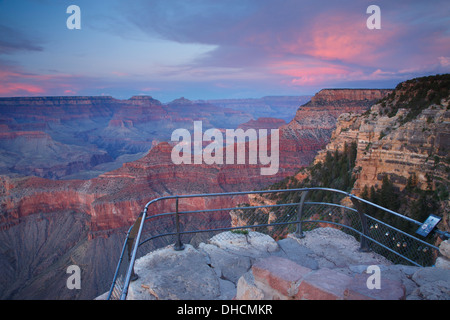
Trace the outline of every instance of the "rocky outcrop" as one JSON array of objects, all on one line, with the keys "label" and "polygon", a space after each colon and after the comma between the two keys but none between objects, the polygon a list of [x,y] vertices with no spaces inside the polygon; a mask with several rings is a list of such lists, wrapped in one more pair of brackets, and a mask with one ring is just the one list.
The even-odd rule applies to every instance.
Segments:
[{"label": "rocky outcrop", "polygon": [[353,113],[360,114],[364,112],[376,102],[391,92],[391,90],[339,89],[324,89],[319,92],[307,103],[299,108],[293,120],[288,124],[282,128],[283,134],[286,138],[297,137],[300,139],[303,137],[316,137],[320,139],[324,137],[330,137],[332,132],[336,127],[337,118],[344,113]]},{"label": "rocky outcrop", "polygon": [[238,126],[238,128],[245,130],[252,129],[256,130],[263,129],[277,129],[281,126],[286,124],[285,120],[274,118],[270,118],[264,117],[266,118],[259,118],[256,120],[251,120]]},{"label": "rocky outcrop", "polygon": [[[360,114],[364,112],[380,99],[384,97],[391,92],[391,90],[373,89],[375,90],[357,89],[324,89],[319,92],[307,103],[299,108],[293,120],[284,126],[280,127],[280,148],[282,157],[284,161],[283,163],[287,168],[297,162],[303,166],[308,166],[313,160],[319,151],[323,149],[329,141],[334,130],[335,130],[338,117],[344,113]],[[297,170],[292,175],[298,171],[299,167],[297,165]]]},{"label": "rocky outcrop", "polygon": [[349,144],[353,142],[357,143],[358,152],[356,165],[359,169],[354,189],[355,193],[360,194],[364,185],[380,187],[383,176],[388,174],[395,185],[401,190],[405,188],[408,178],[414,174],[417,180],[417,186],[422,189],[427,189],[429,182],[427,177],[435,177],[434,181],[441,180],[448,180],[445,160],[446,152],[450,147],[448,124],[450,120],[447,108],[447,103],[439,106],[433,105],[426,109],[413,121],[402,123],[402,118],[406,116],[407,110],[399,110],[395,116],[391,117],[379,115],[381,107],[379,104],[372,107],[367,115],[361,116],[346,114],[340,116],[337,127],[326,149],[317,157],[316,161],[322,161],[327,151],[338,149],[342,150],[345,143]]},{"label": "rocky outcrop", "polygon": [[[306,237],[300,240],[293,235],[277,242],[266,235],[255,232],[240,234],[229,232],[218,234],[205,243],[201,243],[197,248],[189,245],[182,251],[175,251],[172,246],[165,247],[150,253],[136,261],[135,270],[139,278],[129,286],[128,300],[164,300],[168,299],[201,300],[227,300],[231,299],[258,300],[283,299],[322,300],[383,300],[450,299],[448,270],[439,268],[422,268],[393,264],[377,254],[358,252],[359,243],[352,237],[338,230],[330,228],[319,228],[305,233]],[[381,287],[370,289],[367,284],[372,273],[368,266],[377,266],[380,270]],[[106,294],[98,298],[104,299]]]},{"label": "rocky outcrop", "polygon": [[[279,258],[266,258],[253,265],[251,271],[251,275],[247,274],[241,278],[238,285],[237,296],[238,300],[246,300],[253,296],[253,300],[370,300],[401,300],[405,299],[405,289],[401,282],[384,279],[379,289],[369,289],[366,282],[370,281],[368,274],[362,274],[348,275],[341,270],[337,271],[332,269],[322,268],[316,271],[301,266],[287,259]],[[254,294],[259,292],[259,296]]]},{"label": "rocky outcrop", "polygon": [[[379,100],[383,98],[388,94],[393,91],[389,89],[324,89],[311,98],[311,103],[324,104],[336,102],[338,101],[341,104],[346,101],[351,103],[348,107],[352,107],[352,102],[357,101],[365,101],[371,103],[375,101]],[[355,107],[358,108],[358,106]]]},{"label": "rocky outcrop", "polygon": [[448,75],[443,75],[414,79],[399,84],[396,89],[386,96],[362,115],[357,115],[350,113],[344,113],[339,117],[336,129],[331,138],[330,142],[317,158],[316,162],[323,161],[327,151],[342,150],[345,143],[349,144],[353,142],[357,143],[358,151],[356,165],[358,171],[354,191],[359,194],[363,186],[378,186],[383,176],[389,174],[392,181],[401,191],[406,185],[408,178],[414,175],[416,185],[421,189],[425,189],[430,186],[430,177],[433,185],[440,180],[448,185],[448,151],[450,147],[450,132],[448,126],[450,114],[448,110],[449,98],[448,84],[450,79]]},{"label": "rocky outcrop", "polygon": [[[344,144],[357,143],[357,154],[354,172],[355,181],[352,193],[360,196],[364,190],[381,189],[384,177],[388,179],[399,193],[409,193],[404,197],[409,197],[408,202],[415,202],[419,196],[414,194],[414,190],[432,193],[437,204],[433,213],[443,217],[440,229],[450,231],[448,191],[450,183],[449,171],[450,167],[448,152],[450,148],[450,135],[449,126],[450,120],[448,82],[448,75],[446,84],[439,76],[418,79],[399,84],[396,90],[384,99],[373,105],[368,111],[361,115],[350,113],[344,113],[339,117],[336,129],[333,133],[329,143],[323,151],[315,158],[314,163],[324,162],[327,152],[333,153],[337,150],[344,150]],[[408,206],[404,205],[405,214],[409,214]],[[427,217],[413,218],[418,219],[424,219]]]}]

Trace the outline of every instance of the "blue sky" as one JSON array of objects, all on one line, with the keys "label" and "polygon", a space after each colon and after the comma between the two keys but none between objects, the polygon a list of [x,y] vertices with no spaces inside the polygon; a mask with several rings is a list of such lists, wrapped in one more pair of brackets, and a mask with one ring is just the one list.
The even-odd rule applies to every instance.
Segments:
[{"label": "blue sky", "polygon": [[[189,99],[237,98],[254,98],[270,95],[310,95],[323,88],[391,88],[401,81],[419,76],[450,72],[450,6],[448,1],[347,1],[318,0],[314,1],[288,0],[132,0],[83,0],[0,0],[0,96],[85,95],[110,95],[124,100],[134,95],[148,95],[165,102],[184,96]],[[370,30],[366,27],[367,7],[375,3],[381,8],[381,30]],[[73,4],[81,8],[81,30],[70,30],[66,27],[67,7]]]}]

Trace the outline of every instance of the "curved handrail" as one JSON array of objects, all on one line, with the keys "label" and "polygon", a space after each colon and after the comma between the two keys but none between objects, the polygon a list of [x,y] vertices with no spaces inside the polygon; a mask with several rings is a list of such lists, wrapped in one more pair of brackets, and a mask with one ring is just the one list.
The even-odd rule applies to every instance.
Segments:
[{"label": "curved handrail", "polygon": [[[351,229],[361,235],[361,250],[368,250],[368,246],[367,242],[368,238],[383,247],[389,251],[394,251],[368,236],[368,231],[366,219],[366,215],[362,210],[360,206],[361,202],[372,206],[420,226],[422,223],[406,216],[383,207],[344,191],[330,188],[316,187],[310,188],[283,189],[275,190],[243,191],[234,192],[173,195],[165,196],[153,199],[146,203],[142,212],[136,220],[135,224],[129,229],[116,270],[111,288],[108,295],[109,300],[115,287],[118,274],[126,248],[126,244],[130,242],[130,234],[133,229],[136,236],[132,240],[133,244],[128,267],[124,281],[124,286],[119,299],[126,299],[128,289],[134,270],[134,265],[137,255],[138,248],[143,244],[156,238],[168,235],[177,235],[178,239],[175,249],[182,250],[183,248],[180,239],[180,234],[196,233],[210,231],[217,231],[280,225],[291,224],[297,224],[297,233],[301,235],[301,226],[302,222],[311,222],[308,220],[301,221],[302,208],[304,204],[319,204],[333,206],[351,210],[358,213],[360,218],[362,228],[362,232],[345,225],[333,222],[332,224],[336,224]],[[238,209],[253,209],[267,207],[271,207],[292,206],[293,205],[299,205],[297,220],[285,223],[278,223],[262,224],[247,226],[208,229],[204,230],[180,231],[178,218],[180,214],[203,212],[228,211]],[[286,193],[287,192],[303,192],[301,203],[295,203],[258,206],[225,208],[183,211],[178,211],[178,199],[199,198],[260,194]],[[175,215],[177,228],[176,232],[168,232],[163,234],[159,234],[146,239],[141,240],[143,228],[148,219],[166,216]],[[340,204],[320,202],[304,202],[306,195],[312,191],[326,191],[340,194],[350,198],[356,209],[347,207]],[[176,212],[167,212],[148,216],[149,209],[153,204],[158,202],[172,199],[176,199]],[[434,231],[448,238],[449,233],[438,230]],[[314,222],[322,222],[331,223],[330,221],[315,220]],[[425,244],[437,250],[438,248],[427,243]],[[418,264],[405,257],[404,258],[414,264]]]}]

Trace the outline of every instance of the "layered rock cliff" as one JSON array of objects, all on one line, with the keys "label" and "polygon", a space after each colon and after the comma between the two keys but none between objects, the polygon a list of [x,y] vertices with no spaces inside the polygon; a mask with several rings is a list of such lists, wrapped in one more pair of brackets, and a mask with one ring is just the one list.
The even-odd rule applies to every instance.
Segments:
[{"label": "layered rock cliff", "polygon": [[284,120],[275,118],[270,118],[264,117],[262,118],[258,118],[257,120],[253,120],[253,119],[245,123],[239,125],[238,128],[240,128],[244,130],[252,129],[256,130],[263,129],[277,129],[283,125],[287,124]]},{"label": "layered rock cliff", "polygon": [[376,102],[391,92],[391,90],[379,89],[324,89],[319,92],[307,103],[299,108],[293,120],[284,126],[280,127],[280,146],[285,152],[283,155],[285,163],[292,163],[299,162],[304,166],[308,166],[319,151],[323,149],[329,141],[332,133],[336,126],[337,118],[343,113],[350,113],[359,114],[363,113]]},{"label": "layered rock cliff", "polygon": [[[203,121],[205,128],[236,128],[239,124],[252,119],[252,115],[244,111],[224,108],[205,102],[193,102],[186,99],[180,99],[168,104],[164,104],[157,100],[147,96],[138,96],[123,101],[109,97],[48,97],[0,98],[0,173],[5,174],[33,175],[53,179],[88,177],[96,176],[106,168],[119,168],[123,162],[121,157],[146,152],[157,142],[170,140],[171,134],[177,128],[191,129],[194,120]],[[85,175],[76,175],[80,172]]]},{"label": "layered rock cliff", "polygon": [[[367,110],[374,92],[384,95],[384,90],[362,91],[357,95],[345,96],[351,91],[330,90],[319,93],[314,101],[299,109],[293,121],[280,127],[280,169],[277,175],[262,177],[259,165],[237,164],[209,165],[174,165],[171,158],[172,146],[167,143],[156,144],[147,155],[136,161],[125,163],[119,168],[102,174],[89,180],[56,181],[35,177],[2,177],[0,189],[0,225],[4,245],[0,252],[2,278],[1,297],[13,299],[24,297],[46,298],[84,298],[98,294],[98,290],[106,290],[115,268],[125,229],[133,223],[145,204],[151,199],[170,194],[204,193],[228,191],[243,191],[261,189],[295,173],[310,162],[330,137],[339,112],[350,111],[361,113]],[[37,109],[29,114],[29,119],[37,120],[32,124],[38,126],[40,107],[49,109],[45,116],[55,115],[53,123],[48,117],[44,122],[60,135],[51,138],[77,145],[84,139],[98,148],[102,146],[127,146],[135,151],[153,141],[129,140],[130,135],[139,134],[140,130],[157,130],[141,122],[146,116],[172,125],[164,129],[173,130],[183,123],[192,126],[193,117],[186,117],[197,109],[196,117],[203,117],[213,107],[183,100],[175,101],[166,107],[148,98],[140,97],[128,100],[125,104],[114,100],[109,108],[98,106],[87,99],[75,99],[92,117],[79,116],[72,108],[60,109],[55,106],[69,103],[67,99],[56,99],[49,107],[44,103],[46,99],[32,100]],[[81,292],[69,291],[65,286],[65,268],[72,264],[80,265],[91,281],[86,283]],[[247,120],[245,115],[235,111],[221,110],[222,118],[204,121],[217,127],[241,120]],[[20,123],[14,121],[14,108],[10,108],[9,101],[3,105],[2,118],[9,128],[19,129]],[[60,222],[73,220],[81,231],[66,241],[67,225]],[[57,131],[75,123],[66,120],[72,117],[82,124],[84,131]],[[215,203],[211,200],[183,204],[191,208],[215,207]],[[35,258],[29,269],[25,269],[20,257],[25,254]],[[50,282],[55,276],[59,279],[57,288]],[[104,101],[112,98],[99,98],[92,101]],[[168,208],[158,207],[154,214]],[[112,252],[107,256],[99,252]],[[233,199],[238,203],[244,199]],[[330,93],[319,99],[326,92]]]},{"label": "layered rock cliff", "polygon": [[[388,179],[393,185],[394,189],[408,197],[410,202],[418,201],[421,196],[430,198],[427,204],[432,213],[442,216],[443,221],[439,227],[447,231],[450,230],[449,219],[450,161],[449,157],[450,143],[450,113],[448,106],[450,95],[450,79],[448,75],[415,79],[399,84],[394,92],[373,106],[365,113],[361,115],[346,113],[340,116],[335,130],[328,145],[315,159],[315,163],[323,162],[327,153],[344,149],[344,144],[357,143],[357,154],[354,171],[355,181],[352,192],[357,195],[361,195],[371,189],[376,190],[382,187],[383,179]],[[404,205],[406,215],[411,209],[408,205]]]}]

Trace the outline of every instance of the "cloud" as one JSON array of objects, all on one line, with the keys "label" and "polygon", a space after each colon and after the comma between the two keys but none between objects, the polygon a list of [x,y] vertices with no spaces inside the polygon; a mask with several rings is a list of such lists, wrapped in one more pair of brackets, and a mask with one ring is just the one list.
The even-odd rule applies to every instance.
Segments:
[{"label": "cloud", "polygon": [[40,95],[55,95],[62,94],[69,95],[73,94],[80,88],[90,84],[89,79],[67,74],[60,74],[56,73],[52,74],[39,74],[27,72],[20,67],[11,64],[4,60],[0,60],[0,96],[17,96]]},{"label": "cloud", "polygon": [[0,43],[0,54],[9,54],[20,51],[42,51],[43,47],[35,42],[36,41],[25,34],[15,29],[2,25],[0,25],[0,36],[1,34]]},{"label": "cloud", "polygon": [[0,95],[5,96],[29,95],[34,95],[43,94],[46,92],[43,88],[36,85],[29,84],[23,83],[4,83],[0,88]]},{"label": "cloud", "polygon": [[144,32],[181,43],[222,44],[233,44],[236,40],[231,29],[238,25],[243,18],[248,15],[248,10],[257,6],[259,1],[251,0],[244,1],[234,0],[220,1],[198,0],[184,1],[186,0],[173,0],[169,1],[161,0],[136,0],[130,5],[128,1],[124,6],[125,13],[132,23],[139,27]]},{"label": "cloud", "polygon": [[[293,84],[315,83],[328,79],[358,79],[372,76],[376,79],[401,74],[400,70],[410,68],[418,64],[425,65],[421,70],[433,69],[436,58],[448,56],[450,45],[448,15],[442,8],[448,7],[445,1],[438,1],[432,5],[417,1],[380,1],[382,24],[382,30],[368,30],[366,26],[368,1],[357,4],[353,1],[320,1],[308,2],[295,0],[277,1],[271,0],[218,2],[205,0],[187,1],[177,0],[172,1],[154,0],[139,3],[140,14],[130,15],[130,19],[145,32],[176,42],[216,45],[216,49],[192,62],[191,67],[207,67],[240,68],[247,71],[252,70],[254,74],[270,72],[276,75],[286,75]],[[443,58],[441,65],[447,64]]]},{"label": "cloud", "polygon": [[[162,96],[198,94],[198,99],[208,94],[241,96],[249,93],[253,95],[311,93],[320,88],[358,84],[383,86],[412,77],[450,71],[450,32],[448,0],[434,0],[433,4],[420,0],[380,0],[376,3],[381,9],[381,30],[368,30],[366,26],[367,15],[366,10],[373,1],[327,0],[228,0],[224,1],[208,0],[116,0],[81,4],[83,15],[83,32],[68,32],[64,28],[64,12],[58,23],[62,22],[62,30],[53,28],[53,15],[49,14],[45,26],[36,30],[24,21],[17,21],[17,26],[0,24],[0,55],[6,56],[16,64],[12,65],[0,60],[0,95],[39,94],[96,94],[107,92],[118,94],[136,94],[155,91]],[[43,42],[35,39],[35,34],[46,40],[44,49]]]},{"label": "cloud", "polygon": [[442,67],[450,67],[450,57],[446,57],[440,56],[442,57],[438,57],[439,63]]}]

